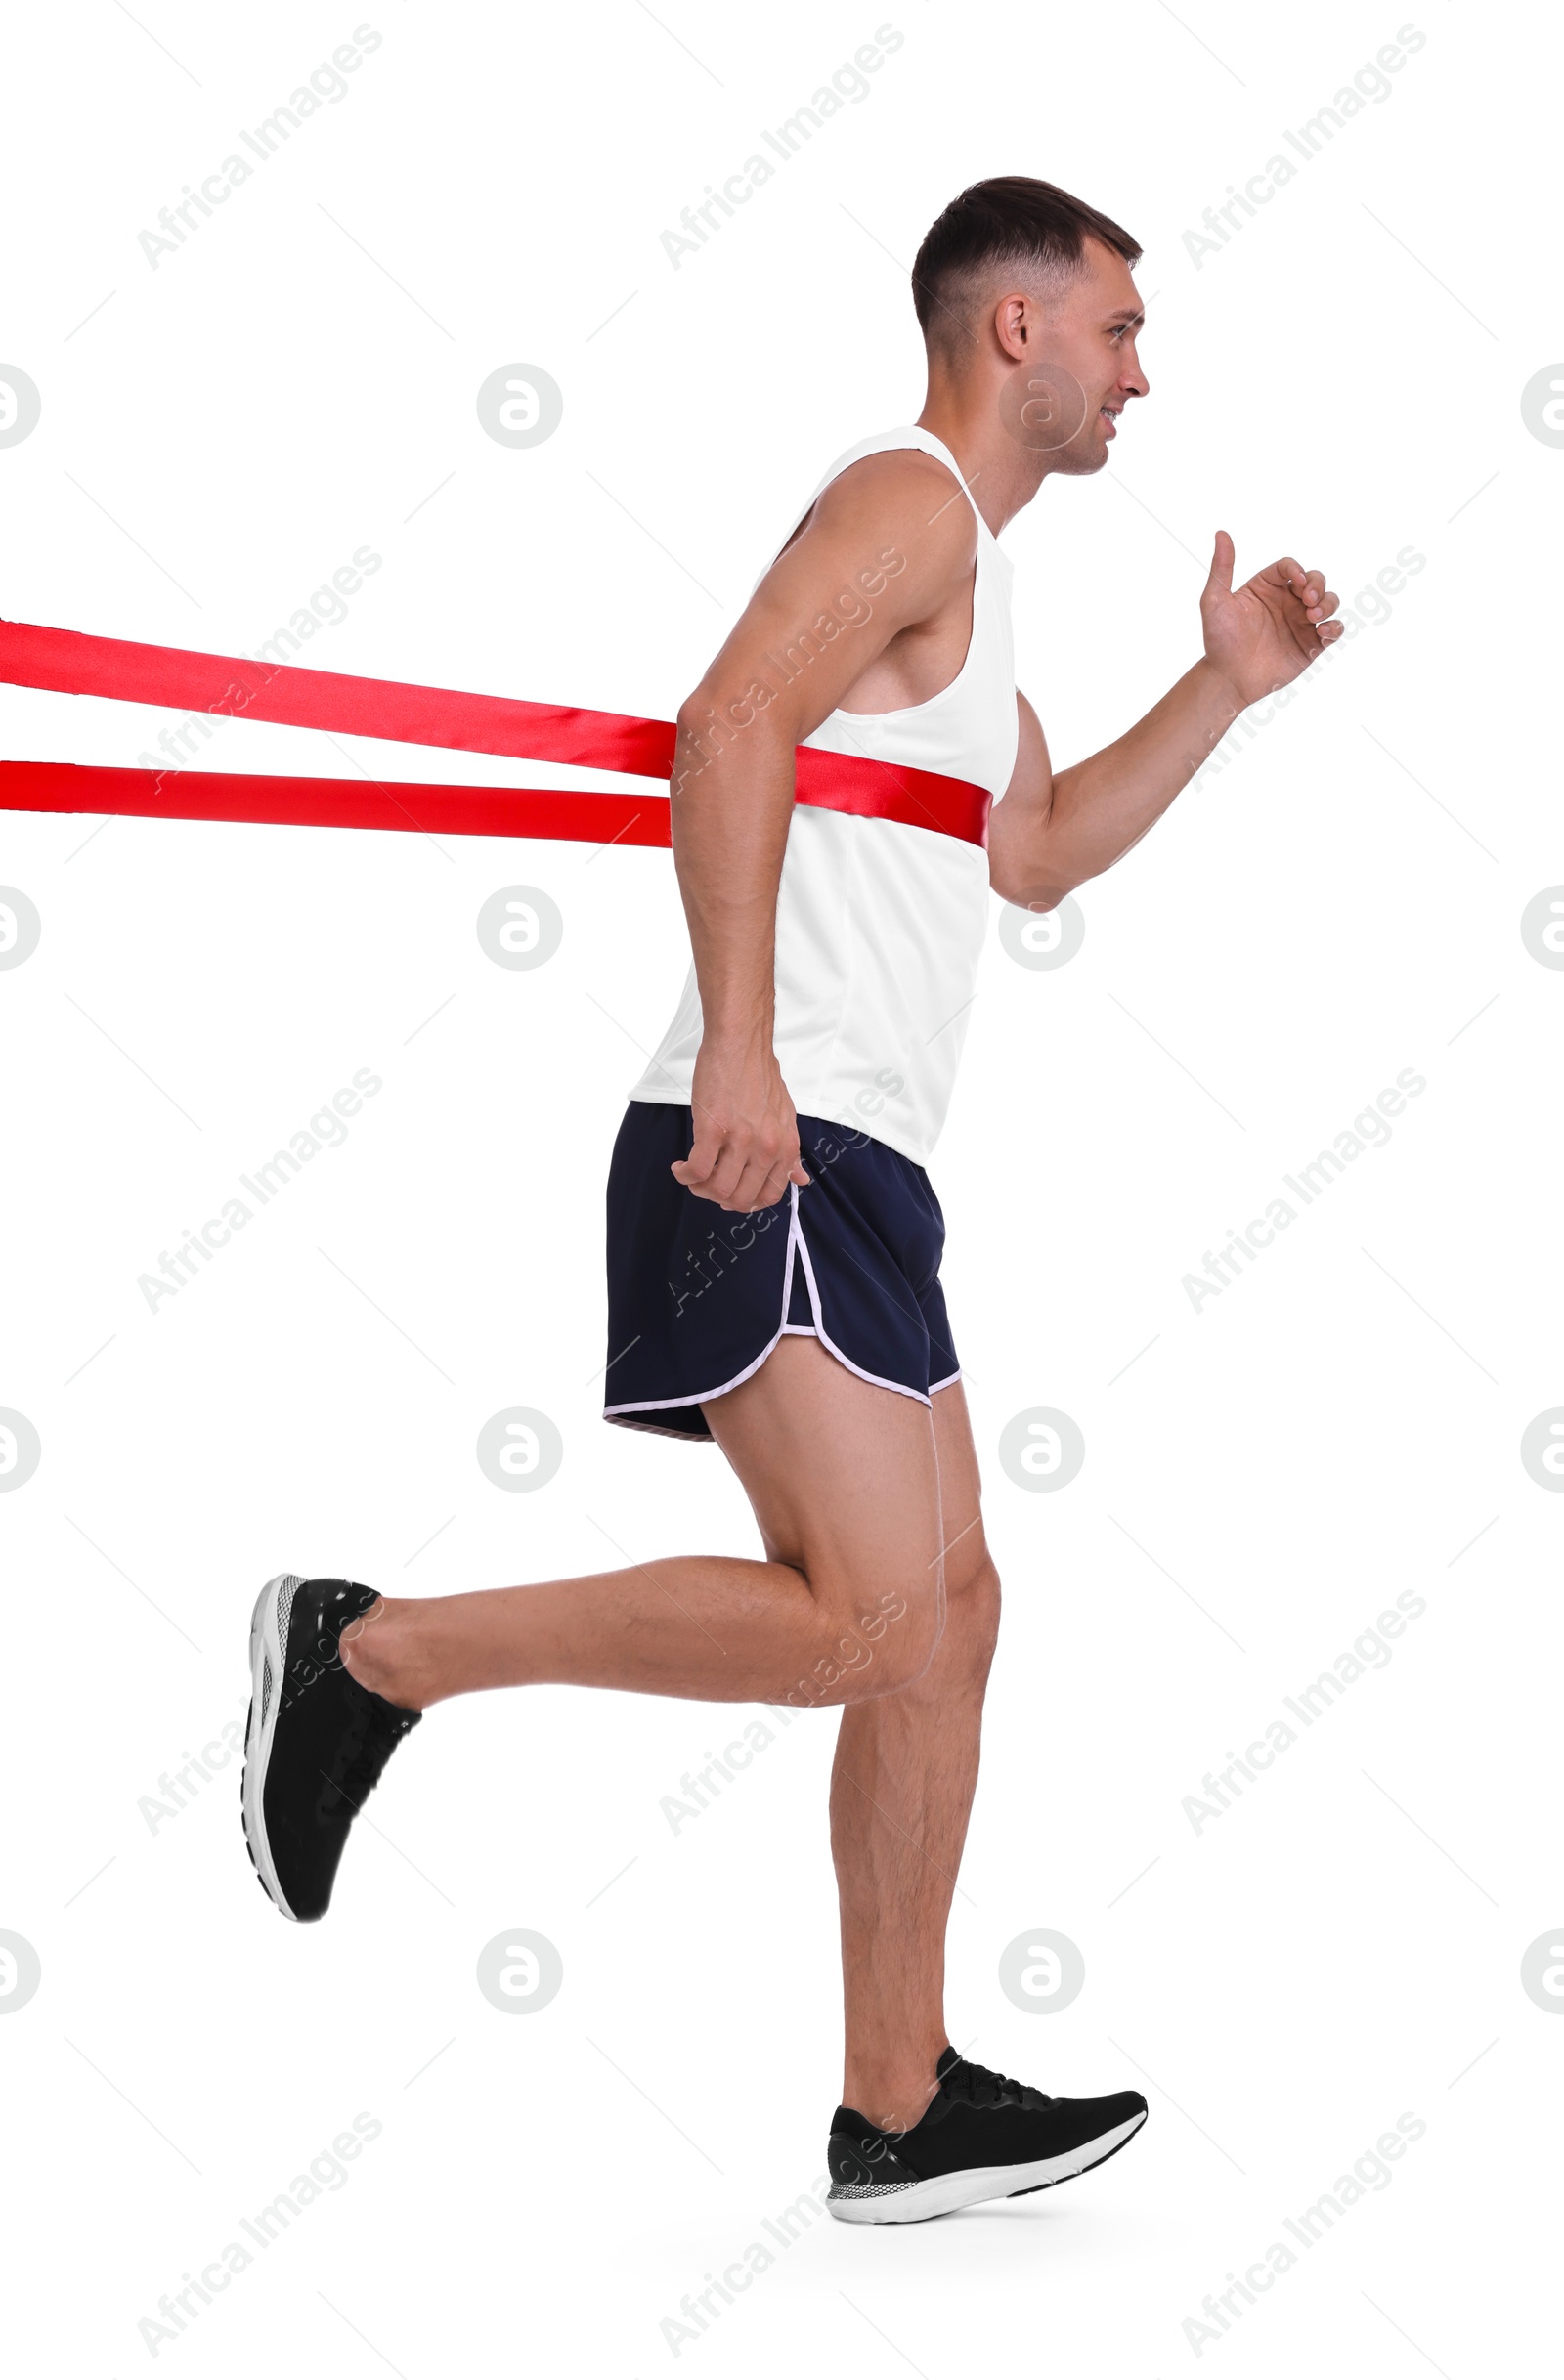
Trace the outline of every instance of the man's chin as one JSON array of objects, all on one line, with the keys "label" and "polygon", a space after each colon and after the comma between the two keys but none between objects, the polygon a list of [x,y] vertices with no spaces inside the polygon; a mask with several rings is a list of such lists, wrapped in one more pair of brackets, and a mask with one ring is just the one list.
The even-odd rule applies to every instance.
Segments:
[{"label": "man's chin", "polygon": [[1108,443],[1095,427],[1083,437],[1079,437],[1058,450],[1052,467],[1054,471],[1075,476],[1092,475],[1101,471],[1109,461]]}]

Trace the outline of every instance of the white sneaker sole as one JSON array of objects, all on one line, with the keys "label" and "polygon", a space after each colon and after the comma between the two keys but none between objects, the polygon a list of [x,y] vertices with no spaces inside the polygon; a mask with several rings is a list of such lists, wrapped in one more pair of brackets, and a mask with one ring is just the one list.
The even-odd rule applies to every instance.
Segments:
[{"label": "white sneaker sole", "polygon": [[[279,1910],[292,1922],[298,1922],[278,1880],[264,1822],[264,1792],[283,1682],[282,1613],[291,1611],[293,1592],[305,1581],[296,1574],[280,1574],[264,1586],[253,1611],[250,1636],[252,1692],[241,1790],[243,1827],[252,1861],[266,1892]],[[265,1690],[269,1664],[270,1691]]]},{"label": "white sneaker sole", "polygon": [[868,2185],[861,2196],[837,2195],[845,2186],[837,2185],[827,2198],[828,2212],[839,2221],[865,2225],[924,2221],[982,2201],[1018,2195],[1073,2178],[1105,2160],[1127,2142],[1147,2120],[1144,2113],[1070,2151],[1027,2164],[962,2170],[907,2185]]}]

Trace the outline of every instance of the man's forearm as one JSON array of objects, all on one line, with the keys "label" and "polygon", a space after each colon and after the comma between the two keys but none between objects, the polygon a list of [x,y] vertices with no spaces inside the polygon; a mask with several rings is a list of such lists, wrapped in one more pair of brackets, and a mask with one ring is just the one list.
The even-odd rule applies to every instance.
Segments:
[{"label": "man's forearm", "polygon": [[786,734],[760,718],[717,744],[709,724],[681,715],[671,796],[673,851],[691,940],[707,1042],[738,1050],[760,1038],[769,1053],[773,1031],[775,928],[778,887],[795,795],[794,747]]},{"label": "man's forearm", "polygon": [[1030,842],[1029,855],[1035,880],[1063,893],[1112,865],[1150,830],[1203,762],[1243,707],[1227,681],[1203,658],[1129,731],[1110,746],[1054,775],[1049,818]]}]

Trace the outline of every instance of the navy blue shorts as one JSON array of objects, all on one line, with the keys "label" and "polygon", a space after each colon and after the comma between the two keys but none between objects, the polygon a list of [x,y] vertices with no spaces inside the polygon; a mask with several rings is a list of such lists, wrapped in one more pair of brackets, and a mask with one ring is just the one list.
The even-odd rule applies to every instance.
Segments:
[{"label": "navy blue shorts", "polygon": [[778,1204],[752,1214],[730,1213],[683,1189],[669,1169],[691,1152],[693,1133],[690,1107],[632,1100],[616,1140],[607,1189],[609,1359],[605,1375],[605,1419],[698,1441],[712,1439],[700,1406],[735,1388],[759,1369],[783,1334],[813,1335],[858,1377],[924,1402],[959,1377],[938,1273],[945,1233],[941,1210],[925,1169],[865,1134],[808,1116],[797,1118],[807,1188],[790,1187]]}]

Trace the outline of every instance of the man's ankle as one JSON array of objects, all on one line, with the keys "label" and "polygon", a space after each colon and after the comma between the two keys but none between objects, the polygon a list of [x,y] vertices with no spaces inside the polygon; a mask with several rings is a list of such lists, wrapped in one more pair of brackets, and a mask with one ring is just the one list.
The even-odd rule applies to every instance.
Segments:
[{"label": "man's ankle", "polygon": [[339,1644],[344,1665],[358,1683],[401,1709],[421,1710],[432,1698],[428,1679],[421,1677],[417,1654],[416,1604],[411,1600],[390,1601],[384,1597],[344,1630]]},{"label": "man's ankle", "polygon": [[848,2068],[844,2083],[843,2104],[863,2115],[882,2132],[892,2135],[910,2131],[919,2123],[936,2093],[934,2058],[924,2068]]}]

